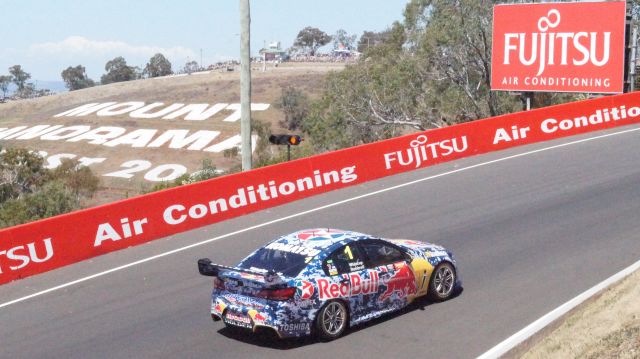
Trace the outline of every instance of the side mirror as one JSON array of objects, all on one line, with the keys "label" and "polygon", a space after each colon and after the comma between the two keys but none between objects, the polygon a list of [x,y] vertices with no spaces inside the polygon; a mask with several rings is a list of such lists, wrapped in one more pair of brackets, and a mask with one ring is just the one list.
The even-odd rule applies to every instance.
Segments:
[{"label": "side mirror", "polygon": [[198,260],[198,269],[200,274],[206,276],[217,276],[219,271],[217,267],[212,264],[211,260],[207,258],[203,258]]}]

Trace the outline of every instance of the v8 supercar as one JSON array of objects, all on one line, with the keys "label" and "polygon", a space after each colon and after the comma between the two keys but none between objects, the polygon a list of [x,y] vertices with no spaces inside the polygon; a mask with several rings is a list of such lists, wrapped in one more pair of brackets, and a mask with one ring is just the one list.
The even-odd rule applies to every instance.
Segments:
[{"label": "v8 supercar", "polygon": [[349,327],[405,307],[416,298],[426,295],[437,302],[449,299],[461,285],[452,253],[439,246],[418,241],[384,239],[356,232],[326,229],[309,229],[282,236],[251,254],[234,267],[218,265],[205,258],[198,261],[199,272],[203,275],[215,277],[211,301],[211,315],[214,321],[222,320],[227,326],[245,328],[255,332],[262,329],[273,330],[281,338],[315,334],[325,341],[337,338]]}]

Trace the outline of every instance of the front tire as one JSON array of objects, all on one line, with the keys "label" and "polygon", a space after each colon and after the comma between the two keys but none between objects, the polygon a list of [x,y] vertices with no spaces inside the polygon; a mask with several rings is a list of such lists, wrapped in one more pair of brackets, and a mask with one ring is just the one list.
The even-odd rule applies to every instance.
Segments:
[{"label": "front tire", "polygon": [[321,340],[328,341],[335,339],[341,336],[348,327],[348,312],[346,306],[340,301],[331,301],[321,308],[316,318],[315,328],[318,336]]},{"label": "front tire", "polygon": [[453,296],[456,282],[456,273],[453,265],[447,262],[443,262],[434,269],[429,285],[429,298],[435,301],[441,302],[451,298]]}]

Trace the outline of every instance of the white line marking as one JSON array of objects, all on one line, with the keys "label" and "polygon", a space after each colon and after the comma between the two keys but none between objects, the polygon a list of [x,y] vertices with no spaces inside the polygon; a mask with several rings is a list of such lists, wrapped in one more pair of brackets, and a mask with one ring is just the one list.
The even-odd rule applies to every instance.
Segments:
[{"label": "white line marking", "polygon": [[569,146],[604,138],[633,132],[640,131],[640,127],[574,141],[530,151],[497,159],[469,166],[412,181],[350,198],[294,214],[269,221],[222,235],[146,258],[101,272],[69,282],[38,292],[13,300],[0,304],[1,308],[68,287],[80,283],[160,258],[184,251],[199,246],[239,234],[312,213],[343,204],[415,184],[468,170],[512,159],[526,156],[550,150]]},{"label": "white line marking", "polygon": [[567,302],[540,318],[478,357],[478,359],[489,359],[498,358],[529,338],[545,327],[564,315],[594,295],[631,274],[640,268],[640,260],[630,266],[617,273],[598,284]]}]

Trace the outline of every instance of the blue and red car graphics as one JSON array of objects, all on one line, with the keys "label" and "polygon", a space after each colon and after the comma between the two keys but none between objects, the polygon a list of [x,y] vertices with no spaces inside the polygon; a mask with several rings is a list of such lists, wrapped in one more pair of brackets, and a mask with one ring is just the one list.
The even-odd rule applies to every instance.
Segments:
[{"label": "blue and red car graphics", "polygon": [[279,337],[297,337],[311,334],[319,311],[328,302],[338,300],[345,304],[348,311],[349,326],[356,325],[404,307],[417,298],[428,294],[434,271],[441,263],[449,263],[455,272],[454,285],[457,290],[461,284],[453,255],[443,247],[421,241],[384,239],[356,232],[330,229],[308,229],[283,236],[269,243],[248,256],[235,267],[229,267],[213,264],[207,259],[201,259],[198,263],[201,274],[215,277],[211,300],[211,315],[214,320],[222,320],[228,325],[252,330],[267,329],[275,331]]}]

